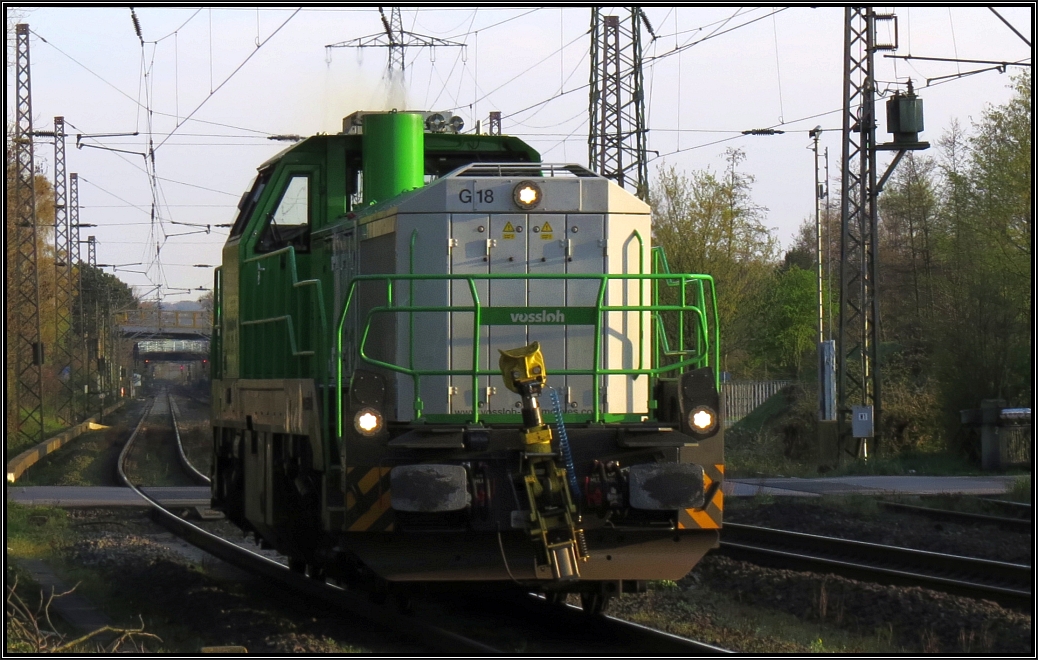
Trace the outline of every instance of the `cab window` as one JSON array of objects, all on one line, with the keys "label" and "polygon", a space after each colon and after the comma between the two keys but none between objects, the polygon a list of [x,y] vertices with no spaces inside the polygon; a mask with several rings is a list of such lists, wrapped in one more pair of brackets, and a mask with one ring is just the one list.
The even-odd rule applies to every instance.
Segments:
[{"label": "cab window", "polygon": [[267,214],[265,227],[256,246],[256,252],[268,252],[292,246],[298,251],[309,251],[310,207],[310,177],[304,173],[290,178],[274,211]]},{"label": "cab window", "polygon": [[230,236],[232,238],[240,236],[244,231],[264,189],[269,181],[271,174],[271,169],[267,170],[259,174],[248,191],[243,194],[238,204],[238,214],[233,224]]}]

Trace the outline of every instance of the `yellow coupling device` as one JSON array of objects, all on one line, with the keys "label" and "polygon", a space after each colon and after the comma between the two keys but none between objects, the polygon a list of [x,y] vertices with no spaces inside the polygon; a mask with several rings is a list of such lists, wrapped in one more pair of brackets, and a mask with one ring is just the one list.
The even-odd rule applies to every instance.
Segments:
[{"label": "yellow coupling device", "polygon": [[556,465],[551,443],[553,438],[551,430],[542,420],[539,397],[548,377],[538,341],[527,346],[501,352],[499,363],[505,386],[522,397],[523,433],[526,450],[523,455],[523,474],[530,508],[531,536],[540,540],[544,548],[543,561],[538,562],[537,572],[550,573],[555,580],[579,579],[578,559],[586,561],[588,556],[582,530],[577,529],[574,519],[576,512],[565,469]]}]

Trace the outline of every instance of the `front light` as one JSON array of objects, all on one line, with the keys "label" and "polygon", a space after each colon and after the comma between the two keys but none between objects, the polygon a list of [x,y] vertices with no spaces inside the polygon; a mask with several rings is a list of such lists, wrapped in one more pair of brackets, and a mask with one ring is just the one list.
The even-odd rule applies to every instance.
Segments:
[{"label": "front light", "polygon": [[364,408],[355,414],[354,423],[355,429],[361,434],[365,436],[372,436],[378,433],[383,428],[383,419],[381,414],[376,410],[372,408]]},{"label": "front light", "polygon": [[532,182],[525,181],[518,184],[513,191],[513,198],[516,204],[521,208],[527,210],[531,209],[537,206],[541,200],[541,191],[538,185]]},{"label": "front light", "polygon": [[688,421],[690,426],[697,431],[701,433],[707,433],[714,429],[717,423],[717,417],[715,412],[707,406],[697,406],[689,415]]}]

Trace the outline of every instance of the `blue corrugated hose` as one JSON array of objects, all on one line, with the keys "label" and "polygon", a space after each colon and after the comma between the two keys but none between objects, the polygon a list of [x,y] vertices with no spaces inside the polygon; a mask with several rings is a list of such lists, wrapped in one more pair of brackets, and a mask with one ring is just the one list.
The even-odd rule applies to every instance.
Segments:
[{"label": "blue corrugated hose", "polygon": [[560,447],[563,459],[566,467],[569,483],[574,496],[579,501],[581,497],[581,493],[575,473],[574,465],[567,434],[562,415],[562,409],[557,390],[552,387],[549,391],[553,406],[553,410],[556,420],[556,424]]}]

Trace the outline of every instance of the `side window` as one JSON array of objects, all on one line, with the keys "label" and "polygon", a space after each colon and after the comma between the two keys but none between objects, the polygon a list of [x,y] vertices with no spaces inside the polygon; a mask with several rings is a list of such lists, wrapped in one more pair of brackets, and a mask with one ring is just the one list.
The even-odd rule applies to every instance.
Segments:
[{"label": "side window", "polygon": [[273,213],[269,213],[264,230],[256,246],[257,252],[267,252],[276,250],[292,245],[299,251],[309,251],[310,207],[309,175],[303,174],[291,176]]}]

